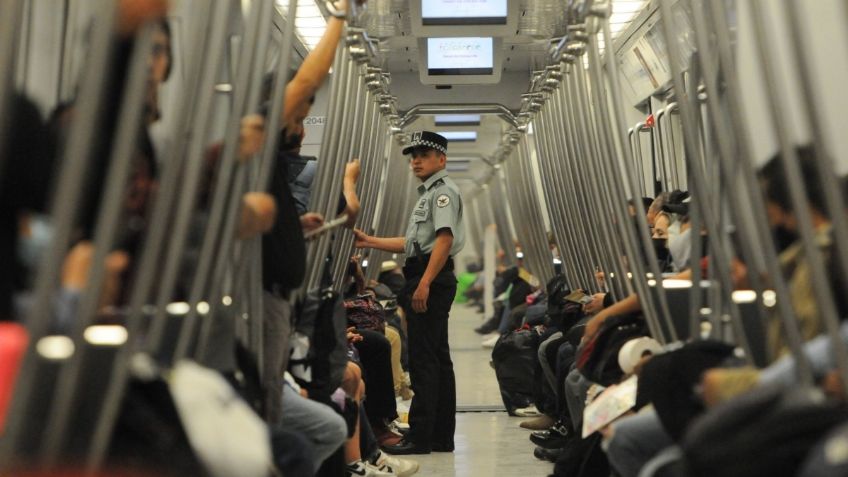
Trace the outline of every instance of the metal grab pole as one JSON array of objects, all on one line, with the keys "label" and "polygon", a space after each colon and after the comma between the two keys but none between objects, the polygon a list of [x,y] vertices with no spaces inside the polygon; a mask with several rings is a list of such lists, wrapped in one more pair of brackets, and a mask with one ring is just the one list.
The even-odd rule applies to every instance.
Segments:
[{"label": "metal grab pole", "polygon": [[[610,191],[616,193],[616,203],[613,209],[623,239],[623,244],[628,263],[630,285],[634,287],[640,299],[652,335],[661,342],[666,342],[661,327],[655,324],[657,314],[655,310],[654,298],[646,282],[647,278],[642,261],[643,256],[639,251],[638,237],[632,227],[633,218],[628,214],[627,195],[628,190],[635,194],[638,190],[631,169],[626,166],[632,166],[632,162],[628,157],[620,162],[615,160],[614,145],[605,134],[602,141],[588,132],[583,132],[586,142],[595,146],[595,157],[599,158],[599,162],[605,160],[609,163],[609,178],[614,181]],[[575,80],[572,86],[577,103],[577,109],[584,118],[579,124],[585,129],[587,122],[593,124],[604,121],[605,128],[601,128],[601,135],[613,128],[608,117],[608,110],[602,94],[603,90],[602,77],[600,73],[600,61],[597,55],[597,46],[596,35],[592,34],[588,39],[594,42],[595,48],[587,48],[590,53],[594,51],[595,55],[589,58],[589,71],[593,76],[592,92],[596,94],[595,101],[601,116],[596,119],[592,117],[592,111],[588,102],[590,96],[586,81],[586,71],[580,62],[576,61],[573,73]],[[624,174],[632,181],[626,182],[622,176],[622,161],[625,168]],[[636,216],[641,215],[637,207]],[[580,54],[584,53],[581,45]]]},{"label": "metal grab pole", "polygon": [[[341,139],[339,134],[333,134],[342,123],[342,104],[337,98],[341,97],[346,86],[345,77],[349,74],[350,66],[347,60],[347,53],[345,47],[337,46],[333,67],[333,74],[330,79],[330,92],[327,116],[327,123],[323,131],[321,153],[324,158],[318,162],[310,196],[310,208],[320,214],[326,207],[327,200],[326,185],[332,173],[331,167],[332,153]],[[323,268],[319,263],[327,254],[320,255],[319,247],[326,238],[322,236],[306,245],[306,260],[307,272],[303,284],[297,294],[303,294],[312,290],[319,281]]]},{"label": "metal grab pole", "polygon": [[83,186],[95,146],[95,128],[104,114],[106,106],[104,91],[111,78],[113,54],[112,38],[114,21],[117,9],[113,1],[101,0],[97,9],[90,56],[90,67],[85,70],[80,93],[77,120],[72,126],[56,190],[50,209],[53,218],[54,234],[50,246],[40,260],[34,291],[34,301],[25,321],[29,336],[29,345],[21,367],[13,398],[8,411],[8,420],[3,438],[0,442],[0,466],[13,466],[20,455],[16,446],[28,430],[27,419],[31,411],[31,396],[35,391],[36,377],[41,371],[44,361],[36,349],[37,342],[48,333],[52,317],[52,295],[67,251],[83,191]]},{"label": "metal grab pole", "polygon": [[544,260],[543,254],[547,251],[546,240],[540,240],[539,236],[544,228],[544,223],[539,214],[537,199],[530,194],[534,187],[528,174],[529,160],[527,156],[525,137],[516,146],[514,169],[520,179],[521,187],[516,190],[518,196],[524,210],[522,217],[529,220],[530,227],[522,227],[530,245],[525,254],[533,264],[536,277],[545,283],[551,278],[552,264],[550,260]]},{"label": "metal grab pole", "polygon": [[[557,180],[570,185],[569,190],[554,188],[560,202],[564,204],[569,212],[568,219],[563,220],[574,238],[583,236],[583,245],[590,255],[592,262],[580,274],[586,282],[582,285],[588,290],[594,290],[596,283],[594,275],[595,268],[604,262],[599,254],[603,248],[600,243],[601,237],[597,235],[597,217],[599,212],[585,200],[585,185],[577,176],[581,171],[572,166],[576,161],[577,154],[573,147],[576,137],[572,128],[573,124],[571,120],[566,121],[562,105],[566,93],[563,85],[568,81],[567,74],[564,77],[545,110],[543,120],[550,120],[551,124],[545,126],[545,131],[564,131],[565,134],[549,134],[553,141],[553,147],[559,151],[558,160],[550,165],[557,171]],[[586,256],[582,249],[576,247],[573,251],[575,257]],[[571,140],[564,140],[566,133]],[[584,198],[582,205],[580,200],[581,194]],[[583,219],[581,225],[579,218]]]},{"label": "metal grab pole", "polygon": [[[728,37],[718,33],[714,38],[718,47],[720,66],[724,72],[723,77],[734,79],[724,84],[728,97],[726,104],[733,126],[734,136],[739,138],[739,158],[730,165],[731,158],[727,158],[729,171],[734,165],[738,167],[737,176],[742,178],[747,194],[747,202],[754,212],[751,216],[752,230],[756,235],[752,237],[760,246],[771,285],[777,297],[790,297],[788,286],[780,267],[777,252],[766,221],[766,209],[758,181],[751,162],[751,145],[741,110],[742,98],[738,83],[733,48]],[[796,371],[800,382],[806,385],[814,385],[814,379],[809,361],[803,352],[800,332],[794,320],[794,312],[789,301],[777,299],[776,306],[792,353],[796,360]],[[727,13],[722,2],[706,2],[710,9],[713,31],[731,32],[726,20]]]},{"label": "metal grab pole", "polygon": [[526,213],[524,217],[529,219],[532,225],[527,232],[532,245],[531,256],[535,262],[536,274],[543,284],[548,282],[553,277],[553,268],[546,236],[544,232],[544,222],[540,213],[540,206],[535,190],[535,183],[532,173],[526,136],[517,144],[516,158],[519,161],[515,165],[520,176],[523,187],[517,191],[521,196]]},{"label": "metal grab pole", "polygon": [[[644,254],[640,253],[639,234],[633,228],[633,217],[629,215],[626,191],[637,194],[638,190],[632,170],[632,162],[628,157],[616,162],[614,152],[615,146],[607,136],[606,141],[599,143],[600,148],[605,146],[609,149],[596,156],[608,161],[609,177],[615,182],[608,188],[616,193],[614,211],[619,228],[619,232],[623,237],[623,244],[629,272],[627,278],[639,297],[651,335],[662,343],[667,342],[663,328],[659,324],[659,314],[656,310],[655,298],[647,282],[647,275],[643,261]],[[587,102],[589,94],[585,79],[586,72],[578,65],[575,74],[575,94],[586,121],[593,122]],[[595,55],[589,59],[589,72],[593,74],[594,82],[592,89],[596,96],[595,100],[601,112],[607,111],[602,95],[603,89],[599,58]],[[644,213],[640,211],[642,202],[634,200],[634,206],[637,225],[647,230],[647,223],[643,227],[637,218],[645,220]],[[600,119],[605,121],[602,125],[609,129],[613,128],[607,114],[602,114]],[[631,180],[627,182],[622,175],[622,169]],[[596,44],[595,35],[590,35],[590,41],[594,40],[595,48]],[[659,283],[659,279],[655,277],[655,283]],[[677,339],[673,336],[672,341]],[[649,255],[647,261],[651,260]]]},{"label": "metal grab pole", "polygon": [[[326,217],[333,212],[340,189],[341,181],[341,173],[346,162],[339,159],[343,152],[349,150],[351,137],[347,135],[342,135],[324,143],[329,142],[330,147],[325,152],[322,147],[323,160],[319,161],[317,174],[323,171],[324,182],[318,187],[313,186],[311,197],[312,203],[317,203],[317,211]],[[361,88],[357,88],[353,80],[355,66],[349,56],[347,49],[343,48],[336,56],[341,62],[340,68],[334,69],[340,77],[332,79],[340,82],[339,87],[346,91],[345,97],[354,89],[356,97],[353,108],[349,107],[350,103],[343,100],[342,95],[331,97],[329,109],[339,115],[340,128],[335,131],[325,128],[324,135],[332,138],[337,135],[338,130],[345,131],[350,131],[351,113],[362,102],[362,93]],[[317,239],[308,250],[307,257],[307,266],[311,268],[305,291],[309,291],[320,287],[324,270],[323,264],[331,246],[329,233]]]},{"label": "metal grab pole", "polygon": [[638,122],[633,128],[633,139],[634,145],[633,158],[639,174],[639,185],[640,199],[646,195],[645,185],[645,178],[644,161],[641,137],[641,133],[645,130],[646,126],[644,122]]},{"label": "metal grab pole", "polygon": [[[693,106],[697,104],[697,92],[693,99],[684,93],[688,91],[682,81],[682,66],[678,64],[677,44],[668,46],[672,65],[674,86],[680,98],[678,103],[681,112],[687,163],[692,180],[690,187],[698,201],[695,205],[699,210],[709,236],[714,238],[710,242],[712,259],[711,263],[718,272],[718,281],[727,300],[735,330],[737,342],[744,351],[748,361],[752,362],[752,353],[742,325],[738,306],[732,299],[732,276],[730,270],[730,260],[721,244],[722,231],[714,212],[709,205],[710,194],[703,168],[704,161],[701,157],[703,150],[700,146],[699,117],[694,114]],[[669,5],[661,4],[664,30],[668,41],[673,41],[673,28],[670,18],[665,18],[666,14],[671,15],[671,10],[665,11]],[[700,233],[700,230],[692,230],[691,234]],[[698,236],[696,244],[701,240]],[[697,249],[692,253],[700,253]]]},{"label": "metal grab pole", "polygon": [[[144,310],[157,274],[160,250],[164,242],[164,235],[172,212],[171,205],[177,198],[177,185],[181,178],[182,164],[180,160],[165,161],[162,172],[159,193],[154,203],[150,221],[150,227],[140,257],[136,281],[130,294],[127,327],[128,337],[137,337],[142,330]],[[86,463],[87,469],[94,469],[99,467],[105,457],[112,435],[112,431],[124,396],[125,384],[129,374],[129,363],[131,358],[142,345],[140,341],[132,339],[118,351],[113,363],[109,384],[95,429],[92,442]],[[189,55],[187,59],[186,76],[188,85],[194,85],[201,69],[201,55]],[[177,106],[177,118],[183,118],[176,123],[185,125],[194,101],[194,94],[188,93]],[[197,28],[193,36],[187,38],[187,50],[201,47],[207,28]],[[209,14],[211,5],[206,2],[201,2],[193,13],[205,22],[214,20]],[[226,18],[225,9],[219,17]],[[178,145],[172,145],[176,150]]]},{"label": "metal grab pole", "polygon": [[3,176],[8,158],[6,156],[12,113],[12,100],[14,96],[14,85],[15,67],[22,16],[25,4],[24,0],[4,0],[0,5],[0,189],[3,184]]},{"label": "metal grab pole", "polygon": [[[172,226],[172,236],[166,256],[158,293],[156,297],[156,310],[148,338],[147,350],[154,355],[158,354],[162,345],[167,318],[166,307],[172,300],[193,217],[196,213],[196,201],[204,164],[205,141],[210,127],[215,93],[214,86],[223,56],[224,44],[224,34],[212,38],[209,55],[213,60],[208,63],[201,79],[198,102],[192,123],[199,129],[195,130],[187,149],[185,180],[183,182],[183,199],[179,204],[176,218]],[[238,75],[233,85],[234,105],[228,120],[223,150],[220,157],[219,174],[216,195],[226,186],[228,176],[235,164],[235,160],[241,117],[245,110],[249,95],[250,72],[259,38],[259,26],[262,21],[271,22],[270,7],[268,0],[260,0],[252,4],[238,65]],[[183,323],[174,360],[177,361],[187,356],[188,344],[194,332],[194,323],[197,311],[195,303],[189,303],[190,309]],[[241,200],[241,194],[229,195],[229,200]],[[234,191],[240,191],[239,182],[235,183]],[[217,235],[218,229],[210,229],[211,235]],[[223,249],[223,255],[229,254],[228,249]],[[214,297],[208,297],[214,302]]]},{"label": "metal grab pole", "polygon": [[[840,319],[836,308],[833,289],[828,278],[823,255],[817,241],[811,213],[807,203],[808,194],[803,180],[799,157],[790,141],[790,127],[787,123],[787,111],[781,101],[777,80],[777,70],[767,45],[768,37],[762,16],[765,12],[761,0],[754,0],[751,5],[761,65],[764,72],[764,80],[769,98],[772,126],[777,134],[780,146],[780,160],[788,183],[793,212],[798,220],[798,228],[802,241],[804,254],[812,273],[812,289],[826,328],[832,339],[832,349],[841,374],[843,388],[848,393],[848,347],[840,336]],[[841,208],[836,214],[845,214]]]},{"label": "metal grab pole", "polygon": [[[582,125],[585,120],[578,106],[574,87],[575,81],[575,57],[568,53],[562,60],[566,65],[566,72],[560,98],[555,105],[559,114],[555,115],[557,122],[554,129],[566,131],[569,140],[564,136],[555,135],[562,144],[563,149],[566,153],[561,166],[570,183],[574,185],[571,196],[572,209],[580,210],[580,196],[584,197],[584,207],[590,208],[588,200],[592,200],[601,208],[595,212],[594,225],[601,226],[595,230],[608,230],[595,239],[599,241],[597,247],[612,253],[603,263],[596,263],[595,266],[601,265],[606,275],[604,283],[610,283],[615,290],[615,283],[625,276],[617,267],[619,261],[614,255],[621,256],[618,240],[609,240],[611,225],[607,221],[615,216],[611,211],[614,207],[610,200],[599,199],[598,189],[589,186],[593,179],[587,179],[587,174],[594,172],[603,166],[602,158],[595,156],[591,161],[595,167],[581,168],[580,158],[591,158],[591,152],[587,143],[582,140],[584,130]],[[595,274],[599,269],[595,268],[587,271],[587,280],[593,284],[597,281]],[[573,227],[581,233],[586,233],[584,227],[575,221]],[[605,240],[607,244],[612,244],[612,251],[602,245]],[[603,191],[607,189],[596,183]],[[613,272],[618,273],[618,277],[613,276]]]},{"label": "metal grab pole", "polygon": [[[606,204],[608,214],[619,224],[630,224],[630,217],[626,214],[627,206],[627,201],[619,167],[610,161],[612,156],[599,152],[600,144],[594,143],[595,147],[591,149],[592,137],[587,130],[589,123],[596,124],[592,118],[586,102],[589,94],[585,84],[585,70],[579,60],[585,52],[585,45],[575,45],[570,49],[581,56],[568,55],[565,59],[571,64],[570,81],[566,84],[573,99],[571,107],[566,110],[571,116],[572,127],[575,134],[584,138],[576,143],[584,145],[584,154],[594,154],[594,161],[602,174],[606,171],[606,184],[614,184],[604,188],[601,192],[601,204]],[[637,256],[634,251],[639,249],[628,250],[626,245],[629,235],[632,231],[628,226],[622,240],[618,239],[613,241],[617,251],[620,274],[619,279],[623,281],[628,290],[632,289],[632,282],[626,278],[633,275],[626,272],[626,268],[622,262],[624,256]],[[579,165],[575,161],[572,167],[579,171]],[[651,302],[647,302],[646,309],[650,309]],[[608,226],[611,236],[613,228]],[[583,178],[582,182],[592,181]],[[604,165],[607,161],[611,165]],[[623,237],[620,233],[616,237]],[[616,192],[616,196],[611,195]]]},{"label": "metal grab pole", "polygon": [[[550,183],[549,188],[551,196],[548,202],[553,223],[557,224],[558,239],[568,265],[569,287],[576,287],[585,279],[588,272],[582,259],[585,255],[582,250],[586,243],[586,229],[575,224],[576,218],[581,216],[577,204],[571,200],[570,195],[565,188],[560,189],[557,185],[566,183],[572,186],[567,190],[574,194],[579,186],[578,182],[565,177],[567,173],[562,166],[567,162],[565,151],[557,147],[556,139],[557,135],[548,133],[550,128],[555,129],[548,122],[553,119],[554,113],[550,110],[550,100],[548,106],[541,111],[541,117],[533,122],[534,133],[542,140],[543,148],[538,158],[545,166],[550,176]],[[556,207],[551,207],[551,204],[564,206],[568,214],[564,217]]]},{"label": "metal grab pole", "polygon": [[[626,255],[621,248],[621,242],[618,236],[613,231],[615,225],[608,221],[615,217],[614,202],[609,186],[613,183],[609,178],[608,169],[604,160],[597,160],[594,166],[582,171],[576,159],[578,156],[575,148],[571,148],[571,170],[584,173],[584,177],[571,180],[579,187],[585,184],[595,184],[595,187],[589,187],[592,199],[598,206],[595,221],[599,226],[600,238],[612,246],[605,248],[607,252],[604,269],[609,272],[604,281],[611,285],[607,288],[615,294],[619,299],[623,298],[624,292],[630,290],[622,287],[622,282],[629,287],[629,282],[625,281],[626,273],[620,258]],[[578,137],[575,128],[577,122],[573,115],[575,110],[565,103],[565,90],[562,98],[555,106],[565,113],[557,115],[563,123],[561,127],[569,132],[573,138]],[[570,63],[569,69],[573,71],[574,63]],[[567,87],[574,82],[569,79]],[[577,141],[569,141],[569,145]],[[592,280],[596,281],[593,274]],[[614,272],[618,276],[612,276]]]},{"label": "metal grab pole", "polygon": [[498,164],[489,186],[490,203],[501,205],[495,209],[495,216],[498,236],[503,248],[505,255],[505,265],[513,265],[516,263],[514,242],[507,214],[509,205],[503,185],[500,177],[503,166]]},{"label": "metal grab pole", "polygon": [[559,157],[557,153],[553,152],[547,136],[539,122],[533,122],[534,138],[537,142],[537,159],[543,172],[542,180],[546,195],[548,210],[552,225],[553,232],[560,254],[560,258],[564,266],[563,274],[566,278],[569,284],[575,284],[579,282],[577,272],[576,258],[574,238],[560,208],[565,207],[569,217],[574,216],[570,212],[569,204],[562,200],[557,185],[564,182],[558,182],[553,165],[554,157]]},{"label": "metal grab pole", "polygon": [[554,121],[555,113],[551,108],[551,101],[542,112],[542,119],[534,123],[535,128],[541,130],[546,138],[553,138],[553,146],[562,152],[556,156],[558,160],[552,165],[558,169],[563,180],[571,186],[566,190],[562,190],[558,201],[564,204],[569,212],[568,217],[563,219],[568,228],[569,238],[573,241],[571,252],[576,278],[571,281],[570,286],[574,288],[579,286],[588,290],[594,289],[593,264],[597,265],[596,257],[593,252],[591,232],[578,220],[586,214],[585,209],[589,204],[584,200],[580,201],[584,185],[574,175],[576,170],[571,166],[573,156],[556,141],[561,135],[552,132],[560,129],[553,124],[547,124]]},{"label": "metal grab pole", "polygon": [[[262,164],[238,165],[235,158],[240,139],[240,129],[243,116],[258,107],[258,95],[252,93],[259,89],[263,79],[265,60],[272,18],[273,4],[265,3],[257,4],[253,3],[245,30],[247,39],[242,43],[232,112],[227,123],[219,175],[219,186],[231,188],[216,190],[217,204],[223,215],[223,224],[213,229],[212,238],[220,238],[208,289],[204,290],[207,301],[206,319],[202,326],[193,356],[198,362],[207,363],[215,357],[209,353],[209,340],[216,326],[225,329],[229,326],[245,325],[244,322],[218,324],[227,318],[217,311],[223,303],[223,290],[227,283],[238,289],[228,291],[235,299],[235,303],[243,312],[242,317],[250,319],[254,310],[261,315],[261,300],[258,289],[249,290],[252,268],[254,281],[259,278],[259,258],[250,242],[236,242],[236,235],[244,193],[250,189],[251,183],[259,180],[257,170],[261,170]],[[182,328],[174,357],[176,361],[190,355],[190,347],[195,335],[195,328],[200,302],[190,302],[189,310]],[[261,334],[261,323],[255,321],[246,324],[235,337],[244,339],[250,332]],[[251,76],[252,72],[258,69],[260,74]],[[235,179],[230,178],[235,169]]]},{"label": "metal grab pole", "polygon": [[[378,115],[375,95],[369,89],[362,99],[364,104],[360,105],[358,109],[353,111],[354,121],[354,142],[349,151],[341,151],[341,155],[346,159],[351,157],[360,159],[361,167],[360,177],[357,184],[360,203],[360,213],[357,219],[357,223],[366,223],[371,196],[375,162],[371,157],[371,152]],[[336,290],[341,291],[346,274],[348,260],[352,254],[354,242],[353,234],[341,230],[337,235],[334,245],[333,283]],[[364,63],[357,66],[363,73],[367,71],[367,67]],[[364,86],[360,80],[360,87]]]},{"label": "metal grab pole", "polygon": [[[618,139],[619,148],[622,153],[622,160],[623,168],[628,179],[630,188],[634,195],[640,189],[631,166],[633,162],[629,149],[623,146],[623,135],[626,130],[624,115],[622,108],[623,100],[621,95],[618,71],[616,62],[612,55],[608,55],[606,63],[609,77],[609,90],[611,94],[612,109],[614,117],[610,117],[604,96],[600,93],[603,86],[603,80],[596,36],[591,34],[589,39],[590,69],[598,77],[595,88],[598,88],[599,108],[602,117],[612,135],[610,145],[614,145]],[[641,243],[648,262],[648,267],[656,279],[659,317],[663,319],[668,327],[668,337],[673,341],[678,340],[669,309],[666,296],[661,280],[662,276],[659,269],[656,253],[653,247],[644,208],[640,200],[634,198],[633,202],[639,232],[637,239],[641,238]],[[603,31],[605,44],[612,45],[608,16],[599,20]],[[593,58],[597,64],[597,69],[592,68]],[[614,147],[609,154],[616,152]]]},{"label": "metal grab pole", "polygon": [[[811,51],[809,43],[801,31],[799,6],[791,1],[783,1],[787,9],[794,55],[800,76],[805,109],[803,109],[804,119],[810,124],[813,135],[813,148],[816,159],[815,163],[832,228],[833,240],[842,276],[848,278],[848,218],[845,213],[845,204],[836,175],[836,166],[832,157],[828,154],[823,133],[822,114],[820,104],[817,100],[811,70],[808,66],[806,51]],[[840,362],[843,371],[848,363]],[[831,338],[840,341],[838,333]]]},{"label": "metal grab pole", "polygon": [[[672,155],[670,157],[671,161],[670,164],[672,172],[672,190],[688,190],[688,179],[685,186],[681,182],[679,162],[677,158],[678,143],[677,134],[674,120],[673,119],[675,114],[679,115],[679,106],[677,102],[672,102],[667,105],[666,109],[667,113],[668,131],[668,140]],[[684,160],[686,152],[685,147],[683,148]]]},{"label": "metal grab pole", "polygon": [[94,254],[84,292],[77,310],[76,322],[71,336],[76,344],[76,352],[63,367],[58,379],[56,396],[48,417],[43,446],[44,461],[50,466],[54,465],[61,455],[63,446],[67,445],[69,426],[83,386],[81,369],[91,351],[84,343],[83,335],[86,328],[94,323],[106,273],[106,258],[113,251],[124,206],[123,198],[132,169],[132,162],[141,133],[144,103],[147,90],[147,64],[152,45],[152,28],[149,24],[138,37],[134,46],[129,67],[125,92],[119,115],[106,178],[103,197],[107,198],[100,209],[94,234]]},{"label": "metal grab pole", "polygon": [[660,168],[662,176],[661,181],[663,191],[671,191],[671,184],[669,178],[669,168],[667,161],[670,154],[666,147],[663,120],[666,116],[666,112],[665,108],[661,108],[658,112],[654,114],[656,125],[654,139],[657,151],[660,158]]},{"label": "metal grab pole", "polygon": [[[337,202],[329,199],[337,198],[341,192],[343,172],[355,138],[347,134],[342,139],[334,153],[329,157],[333,157],[331,165],[333,169],[327,184],[331,191],[327,193],[328,204],[322,212],[325,217],[333,216],[336,212]],[[362,66],[351,59],[351,73],[346,82],[348,91],[356,89],[357,100],[352,108],[345,108],[343,115],[342,126],[343,130],[357,131],[362,120],[362,115],[357,113],[368,105],[368,91],[361,91],[356,81],[358,74],[357,69]],[[319,245],[325,244],[326,250],[317,258],[322,259],[329,254],[334,259],[333,267],[340,266],[342,261],[348,259],[340,256],[342,252],[341,248],[344,242],[344,230],[333,235],[328,234],[323,238],[324,242],[319,241]],[[331,268],[331,286],[335,281],[334,268]]]},{"label": "metal grab pole", "polygon": [[[607,252],[605,257],[599,257],[599,261],[595,265],[603,265],[606,271],[618,273],[618,277],[624,277],[623,269],[620,265],[619,259],[623,254],[620,250],[620,243],[612,232],[612,225],[607,221],[615,215],[612,211],[613,203],[610,197],[603,197],[608,191],[602,176],[605,162],[596,156],[593,167],[580,167],[578,160],[579,154],[573,145],[568,156],[569,168],[572,174],[571,182],[575,184],[575,188],[583,197],[590,216],[594,210],[594,217],[590,224],[594,229],[596,247]],[[568,131],[574,140],[568,143],[576,143],[578,122],[573,107],[563,104],[564,98],[554,106],[565,113],[557,115],[562,123],[561,127]],[[620,279],[610,276],[605,278],[605,282],[611,284],[612,290],[616,290],[616,284],[620,283]],[[566,87],[570,87],[573,83],[573,62],[569,67]],[[589,281],[595,282],[594,270],[590,270]],[[611,244],[611,247],[604,247],[602,243]],[[591,208],[590,203],[598,205]]]},{"label": "metal grab pole", "polygon": [[[256,60],[261,22],[271,22],[271,7],[266,0],[252,4],[239,56],[238,71],[233,86],[234,102],[226,126],[223,149],[219,161],[216,185],[204,242],[201,248],[201,257],[209,241],[220,238],[224,243],[217,256],[226,257],[231,251],[227,244],[228,234],[235,234],[234,220],[228,215],[223,215],[225,210],[232,211],[232,201],[240,207],[244,168],[237,165],[235,157],[238,146],[241,117],[248,108],[252,65]],[[200,96],[193,123],[200,125],[199,133],[193,136],[188,151],[186,198],[180,205],[174,227],[174,238],[166,259],[164,276],[156,298],[156,310],[146,346],[147,350],[155,355],[159,353],[164,335],[167,305],[172,299],[183,251],[187,241],[191,220],[195,213],[196,193],[203,170],[203,157],[214,95],[214,84],[222,61],[225,35],[223,26],[212,39],[209,52],[213,59],[211,64],[207,64],[201,82]],[[183,321],[174,356],[175,362],[188,356],[190,344],[195,336],[197,313],[197,302],[190,302],[189,310]],[[213,313],[218,301],[214,296],[209,296],[210,309],[209,322],[215,319]],[[228,190],[233,171],[239,168],[235,184]],[[209,278],[196,276],[192,286],[196,286],[197,280]],[[212,281],[223,276],[212,274]],[[221,229],[221,219],[225,223]],[[261,58],[264,63],[264,51]]]},{"label": "metal grab pole", "polygon": [[[716,81],[718,77],[718,65],[714,63],[711,55],[698,55],[704,75],[704,80],[707,92],[713,94],[707,94],[707,103],[713,114],[707,115],[713,130],[718,149],[718,172],[725,184],[729,184],[727,197],[732,211],[738,212],[744,209],[746,200],[736,186],[736,176],[733,165],[738,155],[734,151],[739,151],[739,144],[735,139],[735,135],[729,130],[727,121],[721,121],[717,113],[723,109],[719,101],[718,85]],[[735,221],[738,227],[748,239],[741,240],[742,254],[746,263],[753,264],[757,262],[757,251],[753,244],[761,241],[756,239],[756,229],[739,214]],[[702,14],[703,4],[694,6],[693,10],[696,38],[700,50],[704,51],[708,50],[708,38],[706,32],[710,31]],[[748,273],[749,281],[759,298],[765,289],[762,278],[758,272]],[[760,320],[764,322],[766,313],[760,299],[757,308]],[[720,274],[721,281],[730,278]],[[732,293],[726,299],[732,301]],[[698,300],[701,296],[699,289]],[[720,233],[723,229],[719,225]],[[696,246],[692,250],[699,250]],[[724,293],[729,293],[725,288]]]}]

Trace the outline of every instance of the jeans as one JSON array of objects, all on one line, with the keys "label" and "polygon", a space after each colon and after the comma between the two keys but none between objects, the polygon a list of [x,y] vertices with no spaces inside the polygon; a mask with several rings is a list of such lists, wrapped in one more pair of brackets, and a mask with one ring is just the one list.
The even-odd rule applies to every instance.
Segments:
[{"label": "jeans", "polygon": [[328,406],[308,399],[302,396],[290,385],[284,384],[282,398],[282,411],[281,428],[301,433],[307,437],[314,447],[315,454],[314,467],[316,471],[324,460],[335,452],[347,440],[347,425],[341,416]]},{"label": "jeans", "polygon": [[315,471],[314,463],[315,459],[314,452],[314,446],[304,435],[293,431],[277,428],[271,432],[271,440],[274,463],[281,472],[287,476],[299,476],[308,477],[314,475]]},{"label": "jeans", "polygon": [[616,421],[612,424],[613,434],[607,449],[607,453],[611,466],[623,477],[637,477],[642,467],[661,451],[675,443],[664,429],[656,413],[652,408],[635,415],[628,416]]},{"label": "jeans", "polygon": [[[829,335],[821,335],[805,343],[803,347],[805,353],[809,360],[814,374],[820,376],[837,367],[831,349],[831,341]],[[767,384],[779,383],[787,387],[798,385],[794,357],[788,354],[763,370],[760,376],[760,384]],[[843,341],[848,342],[848,322],[841,326],[840,331]]]}]

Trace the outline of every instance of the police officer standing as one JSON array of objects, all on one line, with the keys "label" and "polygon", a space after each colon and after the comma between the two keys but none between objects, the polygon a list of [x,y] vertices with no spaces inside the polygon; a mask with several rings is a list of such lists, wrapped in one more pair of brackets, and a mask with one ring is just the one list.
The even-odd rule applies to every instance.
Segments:
[{"label": "police officer standing", "polygon": [[386,452],[394,454],[424,454],[432,452],[452,452],[454,448],[456,397],[455,378],[448,340],[448,317],[456,291],[453,258],[464,246],[465,236],[462,221],[463,206],[458,187],[448,176],[446,169],[447,140],[441,135],[427,131],[413,133],[411,144],[403,149],[403,155],[411,155],[411,168],[415,176],[423,182],[417,187],[418,199],[409,220],[406,235],[402,237],[381,238],[367,235],[360,230],[356,230],[356,246],[406,254],[407,258],[403,270],[407,282],[399,301],[407,316],[411,380],[415,394],[411,405],[409,419],[410,431],[398,445],[384,448]]}]

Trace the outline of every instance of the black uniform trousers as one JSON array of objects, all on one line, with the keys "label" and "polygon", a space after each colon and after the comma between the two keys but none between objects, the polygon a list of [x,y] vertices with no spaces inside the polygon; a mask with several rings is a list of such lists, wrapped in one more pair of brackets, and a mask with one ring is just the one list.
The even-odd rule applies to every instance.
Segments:
[{"label": "black uniform trousers", "polygon": [[456,405],[456,386],[448,339],[448,323],[449,313],[456,293],[457,283],[453,270],[453,263],[450,259],[431,284],[426,312],[418,314],[411,308],[412,297],[426,268],[428,256],[423,259],[413,258],[407,260],[404,272],[407,280],[401,300],[401,305],[406,313],[408,332],[410,374],[414,394],[409,415],[410,431],[406,439],[421,447],[445,451],[454,450],[454,440]]}]

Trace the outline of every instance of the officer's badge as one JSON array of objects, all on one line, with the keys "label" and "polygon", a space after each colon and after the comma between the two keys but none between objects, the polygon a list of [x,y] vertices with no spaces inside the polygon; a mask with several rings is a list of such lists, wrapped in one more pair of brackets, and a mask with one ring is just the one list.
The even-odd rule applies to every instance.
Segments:
[{"label": "officer's badge", "polygon": [[448,195],[442,194],[437,198],[436,203],[437,207],[442,208],[447,207],[450,203],[450,199]]},{"label": "officer's badge", "polygon": [[417,132],[413,132],[412,137],[412,142],[415,143],[420,141],[422,136],[422,132],[418,131]]}]

